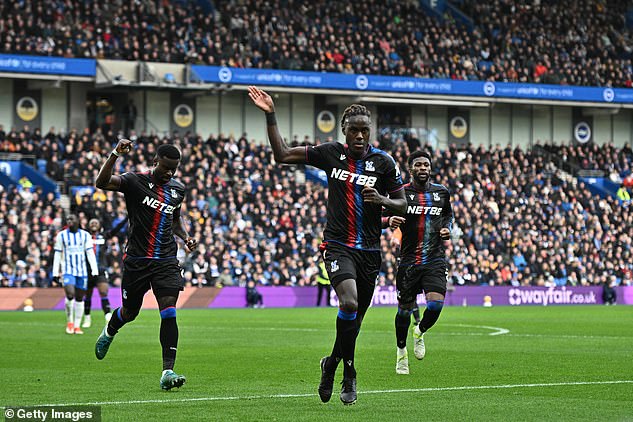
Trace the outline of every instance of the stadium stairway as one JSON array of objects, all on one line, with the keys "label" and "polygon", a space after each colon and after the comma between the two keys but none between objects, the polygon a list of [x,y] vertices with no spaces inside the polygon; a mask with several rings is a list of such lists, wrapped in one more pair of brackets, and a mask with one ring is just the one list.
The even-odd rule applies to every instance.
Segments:
[{"label": "stadium stairway", "polygon": [[20,154],[5,154],[0,157],[0,182],[7,190],[12,186],[22,187],[21,179],[26,178],[31,183],[33,187],[41,187],[45,195],[52,192],[59,198],[61,192],[59,186],[44,173],[31,165],[26,163],[25,157]]},{"label": "stadium stairway", "polygon": [[71,203],[69,195],[63,193],[60,197],[60,204],[61,208],[64,210],[65,215],[68,215],[70,213],[70,209]]},{"label": "stadium stairway", "polygon": [[600,170],[589,170],[580,168],[577,164],[564,160],[546,150],[539,144],[534,147],[534,152],[542,156],[555,165],[559,172],[556,174],[563,180],[569,182],[575,180],[576,183],[583,182],[592,194],[603,198],[609,196],[616,197],[616,195],[619,185],[609,180],[605,175],[604,171]]}]

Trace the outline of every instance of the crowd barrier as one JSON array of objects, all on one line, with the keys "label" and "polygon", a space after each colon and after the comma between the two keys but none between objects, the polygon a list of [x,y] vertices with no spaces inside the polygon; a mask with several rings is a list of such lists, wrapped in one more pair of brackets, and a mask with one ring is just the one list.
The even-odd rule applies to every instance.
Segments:
[{"label": "crowd barrier", "polygon": [[[518,287],[504,286],[496,287],[474,286],[456,286],[447,292],[445,305],[450,306],[540,306],[590,304],[602,304],[602,287]],[[26,302],[30,302],[34,310],[64,310],[64,294],[62,288],[0,288],[0,310],[23,310]],[[204,288],[188,288],[181,292],[178,304],[179,308],[241,308],[246,306],[246,292],[244,288],[236,287],[227,287],[221,288],[208,287]],[[270,287],[262,286],[257,289],[262,294],[264,305],[271,308],[284,307],[312,307],[316,305],[317,287]],[[397,302],[397,292],[393,286],[377,287],[373,299],[372,306],[395,306]],[[633,305],[633,286],[616,286],[617,304]],[[113,287],[109,292],[109,298],[113,308],[121,305],[121,290]],[[149,309],[158,309],[157,303],[151,293],[145,296],[143,307]],[[100,310],[100,298],[95,290],[92,299],[92,309]],[[330,297],[330,306],[337,306],[336,296],[333,291]],[[424,304],[424,295],[419,295],[418,300],[420,304]]]}]

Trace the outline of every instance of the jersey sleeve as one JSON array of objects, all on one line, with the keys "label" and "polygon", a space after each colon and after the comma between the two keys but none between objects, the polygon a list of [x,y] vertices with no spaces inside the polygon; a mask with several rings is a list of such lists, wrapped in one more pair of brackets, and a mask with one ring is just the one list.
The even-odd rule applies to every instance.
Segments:
[{"label": "jersey sleeve", "polygon": [[451,204],[450,193],[447,188],[446,193],[447,196],[446,201],[446,205],[443,209],[443,216],[444,218],[442,227],[445,227],[452,231],[452,226],[454,221],[454,217]]},{"label": "jersey sleeve", "polygon": [[392,157],[389,155],[386,161],[387,163],[386,179],[385,188],[388,193],[392,193],[396,192],[400,190],[404,187],[400,170],[398,166]]},{"label": "jersey sleeve", "polygon": [[182,196],[181,194],[182,198],[181,200],[176,207],[178,209],[182,209],[182,206],[185,202],[187,198],[187,194],[185,190],[183,188]]},{"label": "jersey sleeve", "polygon": [[84,234],[86,238],[85,247],[86,250],[93,249],[94,247],[94,243],[91,235],[87,232],[84,233]]},{"label": "jersey sleeve", "polygon": [[60,252],[64,251],[63,250],[63,244],[62,235],[60,231],[56,236],[55,241],[54,250]]},{"label": "jersey sleeve", "polygon": [[328,170],[330,166],[328,162],[328,156],[333,153],[336,147],[332,141],[328,143],[323,144],[316,146],[306,146],[306,164],[308,164],[323,170]]},{"label": "jersey sleeve", "polygon": [[120,176],[121,178],[121,184],[119,188],[119,191],[124,193],[128,193],[129,192],[136,181],[138,177],[135,173],[131,172],[126,172]]}]

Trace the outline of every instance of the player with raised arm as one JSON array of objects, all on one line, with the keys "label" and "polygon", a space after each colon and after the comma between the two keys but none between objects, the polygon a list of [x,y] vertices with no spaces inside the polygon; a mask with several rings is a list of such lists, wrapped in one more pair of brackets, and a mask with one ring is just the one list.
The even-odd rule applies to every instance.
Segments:
[{"label": "player with raised arm", "polygon": [[88,273],[87,268],[87,262],[93,276],[99,273],[93,247],[92,238],[88,232],[79,228],[79,221],[76,215],[72,214],[67,217],[66,223],[68,227],[57,234],[54,249],[54,255],[52,272],[53,280],[58,282],[60,274],[60,264],[65,294],[65,308],[67,320],[66,334],[84,334],[80,326],[84,311],[84,297],[86,293]]},{"label": "player with raised arm", "polygon": [[383,151],[369,145],[371,120],[370,112],[363,105],[353,104],[345,110],[341,123],[346,143],[330,142],[314,147],[304,146],[291,148],[282,139],[276,121],[274,103],[269,94],[251,85],[249,95],[254,104],[266,113],[267,133],[276,161],[280,163],[305,163],[319,168],[327,172],[329,193],[324,241],[321,248],[330,280],[338,297],[339,307],[336,323],[336,338],[331,355],[321,359],[321,380],[318,390],[321,400],[326,403],[331,397],[336,369],[340,361],[344,361],[344,371],[340,399],[345,404],[356,403],[356,373],[354,362],[356,340],[365,313],[370,305],[381,263],[380,246],[381,224],[381,213],[383,207],[396,214],[404,214],[406,207],[400,172],[393,158]]},{"label": "player with raised arm", "polygon": [[180,270],[176,257],[177,249],[174,234],[182,239],[189,250],[197,248],[197,240],[188,235],[180,211],[185,195],[185,186],[173,178],[180,164],[181,152],[175,145],[165,144],[158,146],[151,171],[140,173],[128,172],[121,175],[113,175],[113,168],[119,156],[129,153],[133,146],[131,140],[121,139],[102,167],[96,179],[96,187],[101,189],[122,192],[125,198],[129,221],[128,240],[124,257],[122,284],[122,306],[113,311],[113,315],[96,342],[95,353],[98,359],[104,358],[117,332],[126,324],[134,320],[140,311],[145,293],[151,288],[159,306],[161,320],[160,331],[160,341],[162,348],[163,370],[159,386],[166,391],[185,384],[185,377],[174,372],[178,338],[178,327],[176,321],[176,305],[179,293],[183,288]]},{"label": "player with raised arm", "polygon": [[416,300],[417,294],[424,292],[426,297],[426,307],[421,320],[415,327],[413,332],[415,357],[420,360],[425,356],[424,334],[435,324],[441,313],[446,292],[448,267],[445,251],[445,242],[449,240],[453,217],[449,191],[445,186],[430,182],[431,170],[431,157],[427,152],[415,151],[407,159],[411,181],[405,187],[407,206],[406,218],[395,216],[383,218],[383,227],[389,226],[393,229],[400,228],[402,235],[399,267],[397,271],[396,284],[398,295],[398,308],[395,319],[397,347],[396,374],[409,374],[409,369],[406,342],[412,310],[417,307]]}]

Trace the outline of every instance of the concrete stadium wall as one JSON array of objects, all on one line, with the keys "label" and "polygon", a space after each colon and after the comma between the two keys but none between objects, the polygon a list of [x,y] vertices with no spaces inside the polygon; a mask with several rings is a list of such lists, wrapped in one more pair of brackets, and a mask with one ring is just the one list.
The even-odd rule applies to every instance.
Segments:
[{"label": "concrete stadium wall", "polygon": [[139,114],[144,114],[152,126],[146,128],[149,132],[156,131],[160,133],[169,132],[170,126],[170,96],[169,92],[159,91],[146,91],[146,101],[144,113],[139,112]]},{"label": "concrete stadium wall", "polygon": [[[42,103],[41,107],[42,111],[41,129],[44,134],[48,132],[49,128],[53,127],[57,130],[60,128],[68,129],[68,84],[63,84],[58,88],[50,88],[42,90]],[[80,114],[76,121],[78,121],[86,114],[85,109],[85,102],[84,100],[83,110],[74,109]]]},{"label": "concrete stadium wall", "polygon": [[15,111],[13,107],[13,84],[12,80],[8,79],[0,79],[0,122],[4,127],[6,132],[11,126],[13,122],[13,118]]},{"label": "concrete stadium wall", "polygon": [[[497,287],[475,286],[456,286],[447,292],[445,306],[484,306],[488,303],[492,306],[504,305],[517,306],[534,306],[602,304],[601,287],[558,287],[554,288],[536,287],[519,287],[503,286]],[[245,288],[235,287],[220,288],[210,287],[208,288],[187,288],[180,294],[178,308],[240,308],[246,306]],[[22,310],[26,299],[31,299],[36,310],[64,310],[64,294],[62,288],[50,288],[46,289],[34,288],[0,288],[0,310]],[[317,287],[265,287],[257,287],[263,298],[265,307],[311,307],[316,305]],[[397,293],[394,286],[376,288],[371,306],[397,306]],[[633,305],[633,286],[621,286],[616,288],[618,304]],[[113,287],[108,293],[112,307],[121,306],[121,290]],[[145,296],[143,307],[147,309],[159,309],[154,296],[150,293]],[[92,310],[100,310],[100,295],[94,294],[92,298]],[[330,306],[339,306],[333,291],[330,298]],[[424,295],[418,295],[418,304],[425,304]]]}]

